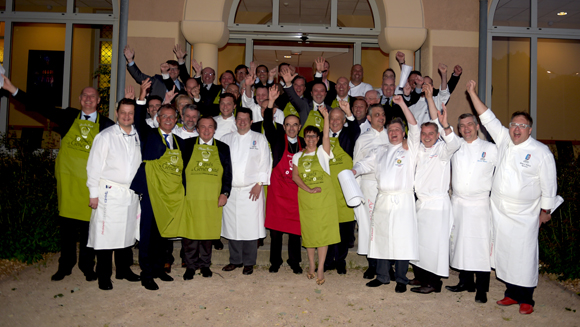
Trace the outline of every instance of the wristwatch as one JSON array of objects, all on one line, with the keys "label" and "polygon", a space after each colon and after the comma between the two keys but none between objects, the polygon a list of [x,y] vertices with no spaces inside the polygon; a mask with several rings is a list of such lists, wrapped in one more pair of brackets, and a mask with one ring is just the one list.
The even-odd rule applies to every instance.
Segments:
[{"label": "wristwatch", "polygon": [[261,186],[264,184],[261,182],[256,183],[260,186]]},{"label": "wristwatch", "polygon": [[546,211],[546,209],[542,209],[543,212],[547,214],[551,214],[551,209],[547,209]]},{"label": "wristwatch", "polygon": [[229,193],[229,192],[228,192],[221,193],[227,197],[228,199],[230,194]]}]

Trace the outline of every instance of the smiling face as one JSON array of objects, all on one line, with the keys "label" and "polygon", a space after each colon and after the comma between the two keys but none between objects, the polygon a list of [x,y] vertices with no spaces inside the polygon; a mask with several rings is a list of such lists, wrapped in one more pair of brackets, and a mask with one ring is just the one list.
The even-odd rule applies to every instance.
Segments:
[{"label": "smiling face", "polygon": [[236,101],[238,99],[240,95],[239,91],[239,87],[235,83],[230,83],[226,89],[226,93],[230,93],[234,95],[236,97]]},{"label": "smiling face", "polygon": [[208,67],[207,67],[202,70],[202,80],[204,84],[212,84],[215,78],[215,72],[212,68]]},{"label": "smiling face", "polygon": [[252,123],[252,121],[250,118],[250,114],[243,112],[238,112],[236,119],[236,126],[238,130],[238,133],[243,135],[249,131]]},{"label": "smiling face", "polygon": [[197,124],[200,114],[198,110],[189,109],[185,109],[183,113],[183,118],[184,126],[187,130],[191,132],[195,130],[195,127]]},{"label": "smiling face", "polygon": [[284,129],[286,133],[287,136],[291,138],[295,138],[297,135],[301,127],[298,117],[294,116],[290,116],[285,119],[284,124]]},{"label": "smiling face", "polygon": [[515,116],[511,121],[511,123],[520,124],[525,124],[529,127],[524,128],[517,126],[512,127],[510,123],[509,133],[512,142],[516,145],[520,144],[526,141],[530,136],[533,128],[529,126],[530,122],[522,115],[519,116]]},{"label": "smiling face", "polygon": [[178,66],[169,64],[169,75],[172,80],[176,80],[178,78],[179,74],[179,68]]},{"label": "smiling face", "polygon": [[322,104],[326,96],[327,92],[325,85],[320,83],[314,85],[311,92],[313,100],[318,104]]},{"label": "smiling face", "polygon": [[190,98],[194,98],[194,96],[193,92],[196,91],[198,95],[200,91],[200,86],[195,78],[191,78],[187,80],[185,88],[187,93]]},{"label": "smiling face", "polygon": [[243,67],[236,71],[236,79],[238,83],[242,84],[244,81],[248,72],[247,68]]},{"label": "smiling face", "polygon": [[329,126],[331,131],[335,133],[338,133],[343,127],[346,121],[345,115],[344,112],[340,109],[332,109],[329,116],[330,125]]},{"label": "smiling face", "polygon": [[306,147],[312,151],[315,149],[316,149],[317,143],[318,145],[319,138],[318,134],[314,132],[307,132],[304,137],[306,145]]},{"label": "smiling face", "polygon": [[306,88],[304,79],[300,78],[297,78],[293,83],[293,87],[296,93],[299,97],[302,97]]},{"label": "smiling face", "polygon": [[266,99],[268,98],[268,89],[264,87],[261,87],[257,89],[255,93],[256,97],[256,101],[260,104],[261,103]]},{"label": "smiling face", "polygon": [[395,89],[395,82],[394,78],[387,78],[383,80],[383,83],[381,88],[382,92],[385,97],[391,97],[394,95]]},{"label": "smiling face", "polygon": [[223,118],[228,118],[232,116],[235,106],[235,104],[233,98],[232,98],[228,96],[228,97],[221,98],[219,103],[220,111],[221,113]]},{"label": "smiling face", "polygon": [[162,104],[161,101],[160,101],[156,99],[153,99],[149,101],[147,110],[151,117],[154,117],[157,113]]},{"label": "smiling face", "polygon": [[373,105],[374,104],[378,104],[380,101],[380,99],[377,91],[373,90],[370,90],[365,93],[365,100],[369,106]]},{"label": "smiling face", "polygon": [[256,74],[262,84],[266,85],[268,78],[268,69],[266,66],[260,65],[262,66],[258,66],[256,70]]},{"label": "smiling face", "polygon": [[360,84],[362,82],[363,76],[363,69],[361,65],[357,64],[358,65],[354,65],[351,70],[351,82],[356,85]]},{"label": "smiling face", "polygon": [[431,124],[426,125],[422,126],[421,131],[421,141],[426,148],[429,148],[433,146],[436,142],[439,137],[439,134],[436,127]]},{"label": "smiling face", "polygon": [[479,124],[476,122],[474,117],[467,117],[460,120],[458,125],[459,132],[466,142],[471,143],[475,140],[477,139],[478,135],[479,128]]},{"label": "smiling face", "polygon": [[174,127],[177,121],[177,113],[173,108],[169,107],[162,107],[158,112],[157,121],[158,119],[159,127],[162,131],[166,133],[170,133]]},{"label": "smiling face", "polygon": [[367,116],[367,105],[365,101],[360,99],[358,99],[354,101],[352,109],[352,112],[355,117],[355,119],[360,121],[361,120]]},{"label": "smiling face", "polygon": [[82,92],[80,96],[79,95],[79,100],[81,104],[82,111],[87,114],[91,114],[96,111],[97,107],[100,102],[100,97],[97,90],[91,87],[86,87]]},{"label": "smiling face", "polygon": [[227,89],[228,86],[234,82],[234,76],[229,72],[224,72],[221,77],[220,82],[223,88],[226,89]]},{"label": "smiling face", "polygon": [[122,104],[117,111],[118,121],[119,125],[124,129],[128,129],[130,130],[133,123],[134,123],[134,119],[135,107],[132,105],[126,104]]},{"label": "smiling face", "polygon": [[201,118],[197,127],[200,138],[205,142],[209,142],[213,137],[215,133],[215,121],[210,117],[204,117],[206,118]]},{"label": "smiling face", "polygon": [[336,89],[337,93],[340,98],[345,98],[348,94],[349,89],[350,89],[349,85],[349,81],[344,77],[341,77],[337,80],[336,85]]},{"label": "smiling face", "polygon": [[394,145],[397,145],[402,143],[404,138],[404,132],[403,127],[401,124],[397,123],[393,123],[388,126],[388,130],[389,142]]},{"label": "smiling face", "polygon": [[384,109],[382,106],[375,106],[371,108],[368,116],[367,117],[370,123],[372,128],[378,131],[382,131],[384,125],[386,120]]}]

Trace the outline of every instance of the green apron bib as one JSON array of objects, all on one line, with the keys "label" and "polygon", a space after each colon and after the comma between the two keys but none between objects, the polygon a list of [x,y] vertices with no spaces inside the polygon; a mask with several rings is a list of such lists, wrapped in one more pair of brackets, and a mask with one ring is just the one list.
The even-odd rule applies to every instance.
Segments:
[{"label": "green apron bib", "polygon": [[338,219],[340,223],[354,221],[354,210],[347,206],[338,178],[339,173],[344,170],[353,168],[353,160],[340,146],[338,138],[330,137],[331,148],[335,158],[330,160],[330,166],[331,176],[336,193],[338,209]]},{"label": "green apron bib", "polygon": [[[164,154],[159,159],[153,160],[144,160],[146,163],[145,168],[148,190],[152,207],[157,225],[160,233],[162,237],[167,238],[177,237],[177,233],[179,228],[179,222],[182,216],[184,203],[184,189],[182,179],[183,162],[177,141],[174,137],[173,143],[177,149],[171,149],[167,148]],[[167,146],[165,139],[161,136],[163,143]],[[158,130],[162,136],[161,130]]]},{"label": "green apron bib", "polygon": [[218,201],[222,185],[223,168],[219,156],[219,152],[214,138],[213,145],[201,145],[198,138],[197,142],[188,165],[185,172],[186,183],[185,210],[179,228],[179,236],[194,240],[211,240],[220,238],[222,219],[222,207],[218,207]]},{"label": "green apron bib", "polygon": [[309,248],[318,247],[339,243],[340,239],[338,216],[335,191],[331,178],[323,169],[318,160],[317,149],[314,156],[306,156],[302,155],[299,160],[298,169],[300,176],[307,186],[311,188],[319,187],[323,190],[321,192],[312,194],[305,191],[301,188],[298,188],[298,198],[300,217],[301,230],[303,241],[302,246]]},{"label": "green apron bib", "polygon": [[87,120],[80,120],[82,110],[61,142],[61,146],[56,160],[55,171],[55,175],[57,182],[58,208],[60,216],[89,222],[92,210],[89,206],[87,202],[90,196],[88,188],[86,185],[87,179],[87,172],[86,167],[90,151],[94,138],[99,132],[99,114],[95,123]]},{"label": "green apron bib", "polygon": [[318,127],[322,132],[324,124],[324,119],[320,112],[317,110],[312,109],[314,110],[311,110],[304,125],[300,131],[299,136],[304,137],[304,129],[308,126],[314,126]]},{"label": "green apron bib", "polygon": [[295,108],[291,103],[292,102],[288,102],[283,111],[284,113],[284,117],[286,117],[290,115],[294,115],[300,118],[300,116],[296,109]]},{"label": "green apron bib", "polygon": [[[337,98],[335,98],[332,103],[331,106],[333,108],[340,108],[340,106],[339,102]],[[348,95],[346,98],[346,101],[350,103],[350,98]]]},{"label": "green apron bib", "polygon": [[222,91],[223,90],[220,90],[214,100],[213,104],[217,104],[219,105],[220,98]]}]

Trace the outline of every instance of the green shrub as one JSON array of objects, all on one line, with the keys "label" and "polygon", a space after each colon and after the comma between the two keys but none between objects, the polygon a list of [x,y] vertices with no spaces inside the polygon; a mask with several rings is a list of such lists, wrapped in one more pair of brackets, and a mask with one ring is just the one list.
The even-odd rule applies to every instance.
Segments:
[{"label": "green shrub", "polygon": [[580,216],[578,210],[578,205],[580,186],[580,157],[570,162],[557,162],[558,180],[558,194],[562,196],[565,202],[553,213],[551,221],[541,227],[539,235],[540,249],[540,259],[542,263],[542,271],[559,275],[559,279],[563,280],[580,278]]},{"label": "green shrub", "polygon": [[60,250],[57,220],[58,215],[57,204],[56,183],[54,174],[55,158],[51,150],[32,151],[19,139],[12,139],[0,134],[0,229],[2,233],[0,240],[0,258],[9,259],[14,258],[24,262],[31,263],[42,259],[42,254],[49,252],[56,252]]}]

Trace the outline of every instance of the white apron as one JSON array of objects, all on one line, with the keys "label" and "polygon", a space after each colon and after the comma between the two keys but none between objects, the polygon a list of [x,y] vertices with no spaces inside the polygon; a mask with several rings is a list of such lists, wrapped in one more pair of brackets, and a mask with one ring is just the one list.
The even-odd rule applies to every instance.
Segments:
[{"label": "white apron", "polygon": [[253,201],[249,198],[251,189],[255,184],[250,186],[242,187],[232,187],[231,193],[226,205],[224,206],[222,223],[221,236],[231,240],[255,240],[266,237],[266,231],[264,226],[265,220],[265,196],[263,186],[258,200]]},{"label": "white apron", "polygon": [[365,197],[365,202],[354,208],[356,218],[358,225],[358,246],[357,253],[360,255],[367,255],[369,250],[370,232],[370,223],[378,192],[376,179],[368,179],[358,178],[359,185],[363,194]]},{"label": "white apron", "polygon": [[492,236],[492,249],[493,255],[492,268],[496,268],[496,276],[503,281],[512,284],[525,287],[536,287],[538,280],[539,246],[538,245],[540,198],[532,202],[527,201],[518,202],[511,199],[501,198],[492,192],[491,201],[491,207],[493,223]]},{"label": "white apron", "polygon": [[450,259],[450,266],[456,269],[468,271],[478,271],[487,272],[491,271],[490,266],[491,218],[491,213],[490,200],[488,195],[484,195],[479,197],[462,197],[454,194],[451,199],[453,215],[453,224],[449,241]]},{"label": "white apron", "polygon": [[108,249],[119,249],[133,246],[138,238],[139,232],[139,221],[141,212],[139,202],[139,198],[133,191],[129,189],[129,185],[120,184],[101,179],[99,183],[99,192],[97,209],[93,209],[90,220],[88,242],[87,246],[97,250]]},{"label": "white apron", "polygon": [[446,193],[438,196],[421,197],[416,201],[417,211],[418,239],[419,247],[419,261],[413,261],[412,264],[442,277],[448,277],[449,273],[449,238],[453,217],[449,195]]},{"label": "white apron", "polygon": [[387,193],[379,192],[375,205],[371,220],[371,224],[369,252],[368,257],[378,259],[401,260],[418,260],[419,256],[418,248],[417,229],[414,194],[411,190],[406,192],[397,192]]}]

